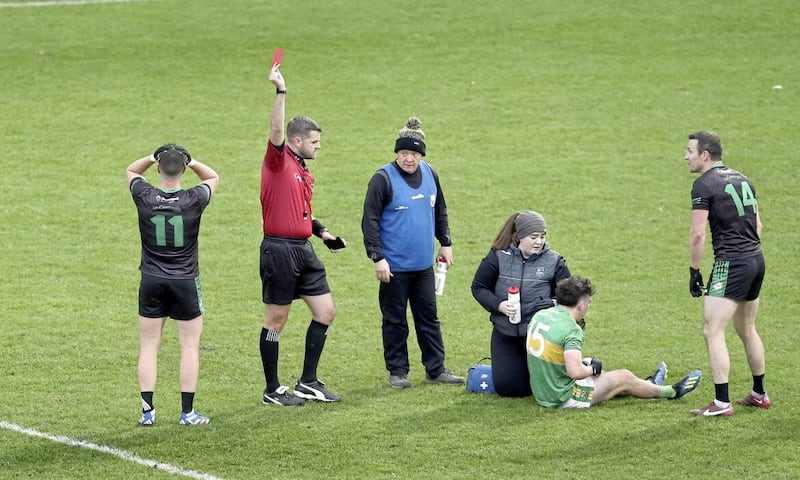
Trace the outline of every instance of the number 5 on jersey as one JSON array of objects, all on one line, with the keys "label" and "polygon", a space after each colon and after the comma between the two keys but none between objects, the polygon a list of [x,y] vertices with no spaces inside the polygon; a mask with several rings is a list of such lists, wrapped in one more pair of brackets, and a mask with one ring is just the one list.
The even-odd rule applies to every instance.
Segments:
[{"label": "number 5 on jersey", "polygon": [[545,339],[541,332],[541,331],[548,332],[551,326],[543,324],[540,322],[535,322],[532,329],[528,335],[527,340],[527,352],[536,357],[540,357],[544,353],[545,345]]}]

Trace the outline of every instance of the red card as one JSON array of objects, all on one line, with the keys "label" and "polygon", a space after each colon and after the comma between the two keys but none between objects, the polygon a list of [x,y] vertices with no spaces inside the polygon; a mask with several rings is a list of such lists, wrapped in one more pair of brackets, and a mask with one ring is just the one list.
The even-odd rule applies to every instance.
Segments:
[{"label": "red card", "polygon": [[273,66],[281,63],[284,50],[282,49],[276,49],[273,56],[272,62]]}]

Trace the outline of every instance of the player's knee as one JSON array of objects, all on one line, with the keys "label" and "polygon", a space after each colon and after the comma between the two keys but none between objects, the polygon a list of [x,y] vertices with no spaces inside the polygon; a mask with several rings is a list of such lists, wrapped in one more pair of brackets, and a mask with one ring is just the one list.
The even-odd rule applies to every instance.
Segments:
[{"label": "player's knee", "polygon": [[287,321],[288,317],[284,317],[266,316],[263,323],[263,327],[268,330],[280,333],[283,329]]},{"label": "player's knee", "polygon": [[720,329],[717,323],[709,322],[705,322],[703,329],[703,333],[704,339],[708,342],[716,339],[721,336],[724,338],[725,333],[725,329]]},{"label": "player's knee", "polygon": [[321,318],[315,319],[318,321],[326,325],[330,325],[333,321],[337,313],[335,305],[332,304],[328,307],[324,309],[320,316]]}]

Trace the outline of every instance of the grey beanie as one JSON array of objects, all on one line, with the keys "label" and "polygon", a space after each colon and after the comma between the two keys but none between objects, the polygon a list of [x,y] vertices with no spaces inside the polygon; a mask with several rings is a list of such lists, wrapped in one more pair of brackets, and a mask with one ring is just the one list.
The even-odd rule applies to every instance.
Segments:
[{"label": "grey beanie", "polygon": [[409,150],[417,152],[424,156],[426,155],[425,135],[421,128],[421,122],[419,118],[415,117],[410,117],[406,123],[406,126],[399,131],[399,135],[396,141],[394,152],[396,153],[400,150]]},{"label": "grey beanie", "polygon": [[541,214],[533,211],[523,211],[517,215],[515,222],[515,226],[517,238],[522,238],[530,235],[536,232],[545,232],[547,231],[545,219]]}]

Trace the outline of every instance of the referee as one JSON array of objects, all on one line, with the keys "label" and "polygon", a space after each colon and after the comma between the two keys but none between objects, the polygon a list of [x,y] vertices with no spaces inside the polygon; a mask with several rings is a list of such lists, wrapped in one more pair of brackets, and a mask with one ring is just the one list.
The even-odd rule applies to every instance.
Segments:
[{"label": "referee", "polygon": [[[340,397],[327,389],[317,376],[317,368],[325,343],[329,328],[334,319],[336,311],[324,268],[308,239],[313,234],[323,240],[334,253],[342,250],[346,245],[342,239],[332,235],[312,214],[311,202],[315,181],[306,165],[306,160],[315,159],[320,148],[321,127],[311,118],[302,116],[291,118],[284,133],[286,83],[279,69],[280,64],[273,64],[268,78],[276,87],[268,144],[261,168],[261,200],[264,236],[260,247],[260,275],[262,283],[262,299],[265,306],[264,321],[260,336],[260,352],[266,383],[262,402],[269,405],[302,406],[306,399],[324,402],[338,402]],[[302,374],[292,392],[279,382],[278,368],[280,336],[289,316],[292,301],[302,298],[311,311],[312,317],[306,333],[305,352]]]}]

